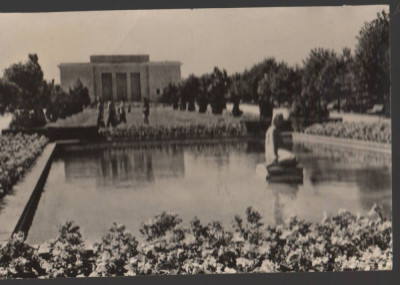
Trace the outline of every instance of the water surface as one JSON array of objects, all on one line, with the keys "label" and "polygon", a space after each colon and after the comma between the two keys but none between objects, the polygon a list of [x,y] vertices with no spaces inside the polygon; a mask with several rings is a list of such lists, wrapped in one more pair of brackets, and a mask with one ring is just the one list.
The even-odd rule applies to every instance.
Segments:
[{"label": "water surface", "polygon": [[57,236],[58,226],[68,220],[74,220],[80,227],[85,239],[91,242],[99,241],[111,226],[113,222],[123,223],[135,235],[140,238],[139,230],[141,223],[164,211],[171,211],[179,214],[186,225],[196,215],[204,224],[216,220],[221,221],[225,227],[231,227],[234,215],[239,214],[243,216],[247,207],[251,206],[261,213],[264,224],[278,224],[294,214],[309,221],[317,222],[322,219],[324,210],[329,214],[336,214],[339,209],[345,208],[355,213],[366,214],[374,203],[383,204],[386,216],[390,215],[391,205],[391,161],[388,155],[312,145],[294,144],[293,149],[304,168],[304,180],[302,185],[274,184],[267,184],[263,175],[257,174],[257,165],[264,162],[263,142],[199,143],[198,144],[153,146],[149,147],[137,146],[112,147],[88,146],[80,148],[61,151],[53,163],[28,236],[28,242],[35,244]]}]

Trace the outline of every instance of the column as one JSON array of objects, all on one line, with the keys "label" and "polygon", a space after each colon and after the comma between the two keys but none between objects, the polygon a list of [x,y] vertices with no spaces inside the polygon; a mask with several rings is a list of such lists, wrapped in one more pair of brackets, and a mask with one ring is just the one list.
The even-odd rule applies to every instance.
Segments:
[{"label": "column", "polygon": [[116,72],[112,72],[112,94],[113,92],[112,97],[115,102],[117,99],[117,87],[116,76]]},{"label": "column", "polygon": [[131,90],[131,76],[130,72],[127,72],[127,101],[133,101]]}]

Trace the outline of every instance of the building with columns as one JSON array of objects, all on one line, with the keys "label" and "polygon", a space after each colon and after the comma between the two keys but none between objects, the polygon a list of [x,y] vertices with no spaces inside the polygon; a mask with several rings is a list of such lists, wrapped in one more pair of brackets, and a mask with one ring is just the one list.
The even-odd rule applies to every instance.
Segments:
[{"label": "building with columns", "polygon": [[59,65],[60,73],[60,83],[63,90],[68,91],[75,83],[79,79],[83,85],[87,87],[92,101],[101,98],[106,101],[110,100],[123,101],[139,101],[146,96],[151,101],[155,101],[161,95],[163,90],[169,83],[173,83],[177,84],[181,78],[181,74],[180,69],[181,63],[176,61],[151,62],[148,55],[92,55],[89,63],[62,63]]}]

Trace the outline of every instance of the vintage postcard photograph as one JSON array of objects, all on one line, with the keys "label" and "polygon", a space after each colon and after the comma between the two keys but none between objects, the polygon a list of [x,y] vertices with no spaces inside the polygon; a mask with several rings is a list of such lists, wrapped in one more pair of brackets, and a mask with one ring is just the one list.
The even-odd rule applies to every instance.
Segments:
[{"label": "vintage postcard photograph", "polygon": [[389,5],[365,5],[361,6],[135,10],[38,13],[0,13],[0,279],[203,274],[218,274],[392,270],[392,148],[390,95]]}]

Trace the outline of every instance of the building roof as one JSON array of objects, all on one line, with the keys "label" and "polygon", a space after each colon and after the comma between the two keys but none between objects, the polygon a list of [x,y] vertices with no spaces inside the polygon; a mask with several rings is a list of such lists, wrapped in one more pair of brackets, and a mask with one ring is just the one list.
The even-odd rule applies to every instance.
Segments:
[{"label": "building roof", "polygon": [[149,55],[93,55],[90,58],[90,62],[65,63],[61,63],[57,66],[60,68],[63,67],[67,67],[82,66],[86,65],[90,66],[91,65],[114,64],[127,64],[138,63],[138,64],[142,63],[152,65],[182,65],[182,63],[178,61],[157,61],[149,62]]},{"label": "building roof", "polygon": [[147,62],[151,61],[149,55],[91,55],[90,58],[90,62],[93,63],[139,63]]}]

